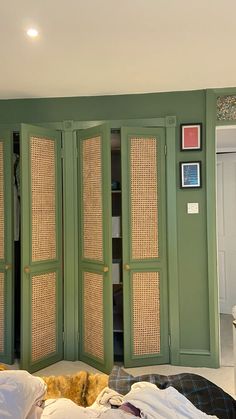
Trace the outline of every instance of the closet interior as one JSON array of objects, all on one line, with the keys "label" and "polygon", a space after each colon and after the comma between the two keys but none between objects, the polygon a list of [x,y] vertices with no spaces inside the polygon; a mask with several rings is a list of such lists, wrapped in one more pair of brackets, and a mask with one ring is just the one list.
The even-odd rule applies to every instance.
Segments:
[{"label": "closet interior", "polygon": [[14,247],[13,251],[14,265],[13,279],[14,289],[14,350],[15,354],[14,355],[16,359],[20,359],[20,329],[21,307],[21,272],[20,237],[20,136],[18,132],[13,132],[13,196],[14,218]]},{"label": "closet interior", "polygon": [[121,136],[119,130],[112,130],[111,135],[111,182],[112,204],[112,272],[113,294],[113,317],[114,361],[117,362],[122,362],[124,357],[124,351],[123,346],[124,342],[123,333],[123,289],[122,266],[122,227],[121,216],[122,212],[121,175]]}]

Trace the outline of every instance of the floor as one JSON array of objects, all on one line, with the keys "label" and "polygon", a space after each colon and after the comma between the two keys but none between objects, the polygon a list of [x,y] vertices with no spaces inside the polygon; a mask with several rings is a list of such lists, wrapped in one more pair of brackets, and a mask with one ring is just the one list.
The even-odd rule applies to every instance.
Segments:
[{"label": "floor", "polygon": [[[177,366],[167,365],[158,365],[147,367],[131,368],[127,368],[126,371],[133,375],[138,375],[148,373],[157,373],[165,375],[169,375],[184,372],[192,372],[203,376],[216,384],[222,388],[228,393],[235,397],[236,393],[234,386],[233,348],[232,321],[232,315],[221,315],[220,329],[221,335],[221,367],[217,369],[207,368],[194,368]],[[99,371],[80,361],[71,362],[67,361],[62,361],[42,370],[38,371],[35,375],[47,375],[68,374],[76,372],[80,370],[86,370],[95,373]]]},{"label": "floor", "polygon": [[[216,369],[210,368],[197,368],[167,365],[158,365],[146,367],[128,368],[125,370],[134,376],[149,373],[157,373],[165,375],[170,375],[182,372],[189,372],[201,375],[218,385],[235,398],[236,398],[236,383],[234,384],[233,342],[232,315],[221,315],[220,323],[221,343],[221,367]],[[76,361],[72,362],[68,361],[61,361],[37,372],[33,375],[43,376],[44,375],[52,375],[71,374],[83,370],[93,373],[100,372],[94,368],[80,361]],[[17,363],[13,366],[8,366],[11,368],[18,368]]]},{"label": "floor", "polygon": [[232,322],[233,318],[232,315],[222,314],[220,316],[220,324],[221,346],[221,365],[224,366],[234,366],[233,342]]}]

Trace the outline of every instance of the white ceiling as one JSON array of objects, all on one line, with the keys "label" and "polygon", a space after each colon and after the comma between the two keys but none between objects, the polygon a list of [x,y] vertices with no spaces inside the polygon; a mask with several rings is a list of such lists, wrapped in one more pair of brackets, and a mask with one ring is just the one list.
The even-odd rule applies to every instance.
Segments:
[{"label": "white ceiling", "polygon": [[[203,88],[236,86],[236,54],[235,50],[236,30],[236,0],[51,0],[1,0],[0,11],[0,98],[56,97],[97,95],[203,89]],[[41,34],[37,40],[26,39],[25,30],[30,26],[36,26]]]}]

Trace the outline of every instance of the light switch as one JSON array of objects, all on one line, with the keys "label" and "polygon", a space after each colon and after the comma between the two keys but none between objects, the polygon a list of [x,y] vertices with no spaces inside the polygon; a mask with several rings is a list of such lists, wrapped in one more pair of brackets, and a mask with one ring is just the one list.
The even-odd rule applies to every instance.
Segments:
[{"label": "light switch", "polygon": [[187,203],[187,213],[190,214],[198,214],[199,212],[199,203]]}]

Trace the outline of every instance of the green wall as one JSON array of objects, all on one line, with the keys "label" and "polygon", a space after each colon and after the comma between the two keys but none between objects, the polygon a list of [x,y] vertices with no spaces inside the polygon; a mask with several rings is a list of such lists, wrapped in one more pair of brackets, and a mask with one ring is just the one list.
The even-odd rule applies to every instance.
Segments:
[{"label": "green wall", "polygon": [[110,96],[96,97],[65,98],[51,99],[28,99],[6,100],[0,100],[0,122],[4,123],[39,122],[46,121],[54,122],[66,120],[92,120],[138,118],[144,118],[161,117],[167,115],[176,115],[179,123],[182,121],[205,120],[205,91],[195,91],[193,92],[180,92],[151,94]]},{"label": "green wall", "polygon": [[[217,322],[210,325],[209,303],[208,270],[207,238],[206,191],[205,165],[206,159],[206,138],[205,134],[206,122],[206,91],[195,91],[112,96],[94,97],[81,97],[44,99],[0,100],[0,124],[43,123],[69,121],[109,120],[120,119],[164,117],[170,115],[176,116],[177,120],[176,143],[176,163],[177,183],[176,187],[177,201],[178,267],[179,289],[179,322],[180,326],[179,335],[180,349],[178,362],[187,365],[199,365],[218,366],[218,350],[217,345],[212,343],[217,341]],[[179,161],[202,160],[202,188],[188,191],[179,189]],[[195,152],[180,151],[180,123],[201,122],[203,126],[203,150]],[[200,211],[198,215],[188,215],[186,211],[187,202],[198,202]],[[75,357],[72,350],[68,358]],[[209,337],[213,337],[212,342]]]}]

